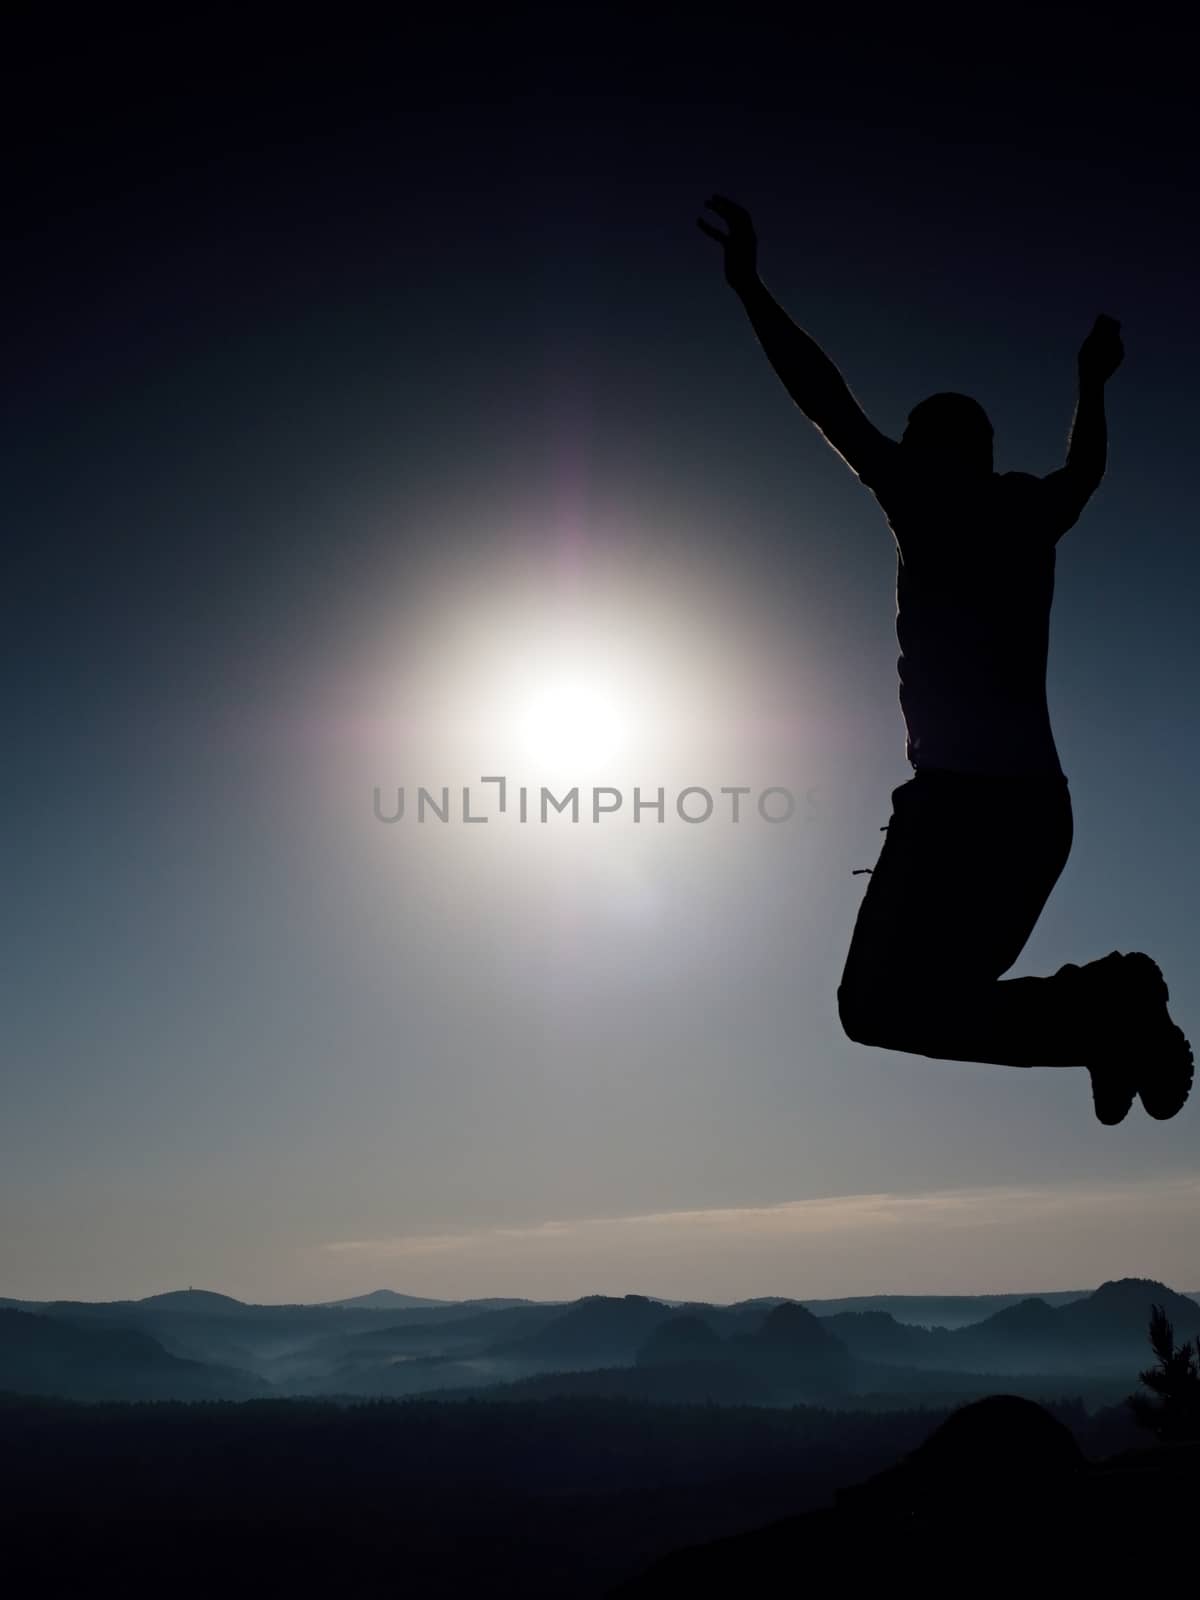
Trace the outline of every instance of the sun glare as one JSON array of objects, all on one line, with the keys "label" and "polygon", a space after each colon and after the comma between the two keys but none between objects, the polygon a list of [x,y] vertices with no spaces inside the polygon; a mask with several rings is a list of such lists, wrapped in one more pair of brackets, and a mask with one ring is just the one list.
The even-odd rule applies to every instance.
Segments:
[{"label": "sun glare", "polygon": [[629,727],[619,696],[604,683],[578,677],[564,677],[547,682],[530,693],[517,712],[517,730],[525,759],[546,770],[594,771],[618,760],[627,750]]}]

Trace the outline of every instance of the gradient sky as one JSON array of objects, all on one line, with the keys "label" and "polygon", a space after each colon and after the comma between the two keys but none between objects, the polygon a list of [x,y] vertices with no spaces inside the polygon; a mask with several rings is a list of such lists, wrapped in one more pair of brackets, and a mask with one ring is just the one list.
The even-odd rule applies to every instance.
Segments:
[{"label": "gradient sky", "polygon": [[[1075,851],[1013,976],[1140,947],[1161,961],[1181,1026],[1200,1037],[1195,452],[1197,226],[1188,61],[1147,10],[1006,9],[939,27],[931,7],[847,17],[606,7],[361,31],[186,37],[161,30],[16,35],[4,71],[10,187],[5,412],[7,723],[0,1293],[106,1299],[193,1284],[257,1300],[323,1300],[380,1286],[444,1297],[644,1292],[679,1297],[1050,1290],[1131,1274],[1196,1283],[1196,1108],[1169,1122],[1096,1123],[1086,1073],[941,1062],[855,1047],[839,1032],[835,985],[893,788],[909,775],[896,693],[893,542],[876,505],[782,391],[694,218],[715,189],[752,209],[764,281],[839,365],[876,424],[896,437],[916,400],[942,388],[976,394],[995,423],[997,470],[1051,471],[1065,455],[1078,344],[1101,309],[1122,319],[1127,359],[1109,388],[1109,476],[1060,549],[1048,692],[1075,808]],[[455,785],[503,771],[513,783],[791,786],[802,801],[792,823],[449,824],[375,821],[371,788]],[[539,687],[567,682],[603,701],[607,731],[571,713],[566,747],[528,720]]]}]

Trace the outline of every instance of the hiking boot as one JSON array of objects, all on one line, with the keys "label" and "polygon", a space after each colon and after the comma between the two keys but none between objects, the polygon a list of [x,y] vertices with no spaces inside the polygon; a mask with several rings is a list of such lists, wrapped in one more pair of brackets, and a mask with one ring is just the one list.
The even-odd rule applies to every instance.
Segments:
[{"label": "hiking boot", "polygon": [[1157,1120],[1169,1120],[1181,1110],[1189,1095],[1193,1077],[1193,1056],[1189,1041],[1167,1013],[1168,989],[1158,965],[1146,954],[1132,951],[1125,958],[1124,985],[1130,997],[1128,1058],[1136,1079],[1137,1093],[1148,1115]]},{"label": "hiking boot", "polygon": [[1105,957],[1080,967],[1070,962],[1057,974],[1078,985],[1086,998],[1087,1026],[1094,1043],[1088,1064],[1096,1117],[1103,1125],[1114,1126],[1123,1121],[1131,1108],[1137,1092],[1137,1074],[1133,1067],[1134,1053],[1126,1036],[1126,1020],[1137,1001],[1125,998],[1125,989],[1129,987],[1125,956],[1115,950]]},{"label": "hiking boot", "polygon": [[1124,1056],[1119,1061],[1088,1066],[1091,1077],[1094,1108],[1097,1119],[1104,1125],[1113,1126],[1123,1121],[1132,1106],[1138,1088]]}]

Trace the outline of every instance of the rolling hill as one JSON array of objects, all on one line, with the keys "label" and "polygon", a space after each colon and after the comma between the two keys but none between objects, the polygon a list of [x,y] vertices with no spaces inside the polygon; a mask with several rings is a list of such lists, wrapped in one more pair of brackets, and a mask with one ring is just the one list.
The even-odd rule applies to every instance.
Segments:
[{"label": "rolling hill", "polygon": [[21,1310],[0,1309],[0,1390],[92,1401],[123,1399],[158,1400],[246,1399],[268,1392],[266,1384],[249,1374],[235,1369],[178,1358],[145,1333],[130,1329],[87,1327]]}]

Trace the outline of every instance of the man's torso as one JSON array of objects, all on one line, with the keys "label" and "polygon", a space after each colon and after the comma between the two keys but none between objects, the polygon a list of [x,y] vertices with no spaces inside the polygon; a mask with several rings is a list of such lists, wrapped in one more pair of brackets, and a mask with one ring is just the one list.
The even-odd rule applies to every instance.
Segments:
[{"label": "man's torso", "polygon": [[957,483],[908,469],[899,446],[893,447],[868,483],[883,509],[898,546],[896,635],[899,643],[900,702],[907,730],[906,756],[915,767],[1010,775],[1062,775],[1051,730],[1046,695],[1049,624],[1054,585],[1056,528],[1039,480],[1025,473],[1005,473]]}]

